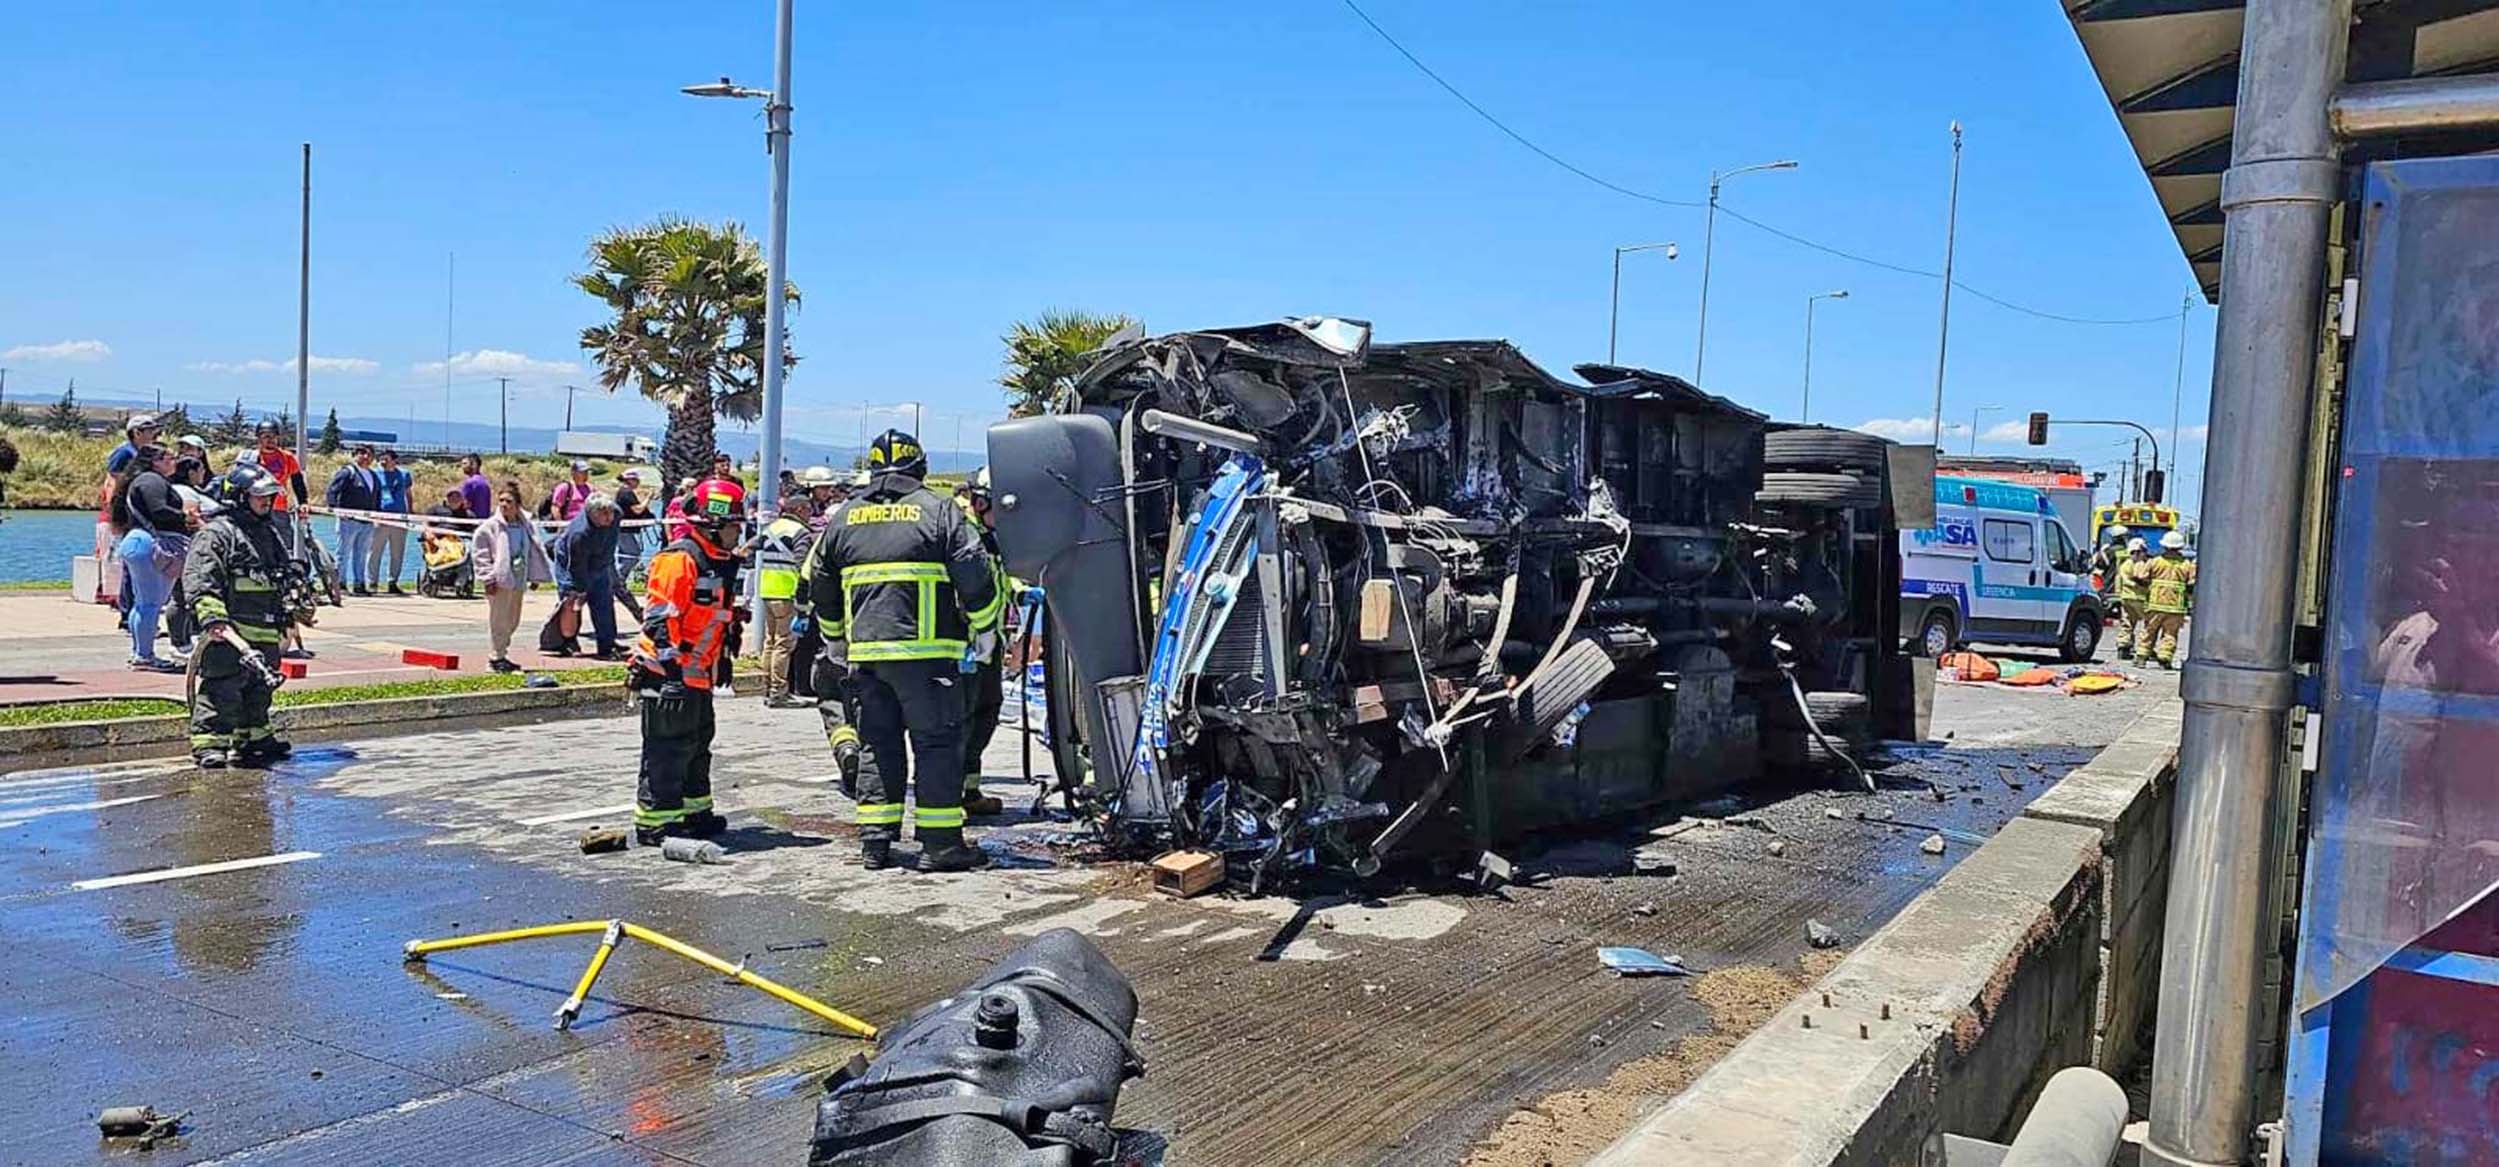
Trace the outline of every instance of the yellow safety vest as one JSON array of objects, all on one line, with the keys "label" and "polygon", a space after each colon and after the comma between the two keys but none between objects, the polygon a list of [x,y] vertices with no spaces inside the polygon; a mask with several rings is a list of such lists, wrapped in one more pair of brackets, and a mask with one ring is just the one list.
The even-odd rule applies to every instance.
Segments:
[{"label": "yellow safety vest", "polygon": [[765,526],[757,549],[758,595],[765,600],[793,600],[799,591],[800,574],[796,540],[808,532],[807,523],[784,516]]},{"label": "yellow safety vest", "polygon": [[2147,559],[2138,560],[2130,559],[2120,561],[2116,568],[2116,596],[2122,602],[2144,602],[2148,600],[2149,580],[2146,571],[2153,560]]},{"label": "yellow safety vest", "polygon": [[2196,564],[2179,556],[2165,555],[2149,562],[2143,573],[2148,586],[2148,605],[2153,612],[2186,614],[2191,608],[2191,592],[2196,580]]}]

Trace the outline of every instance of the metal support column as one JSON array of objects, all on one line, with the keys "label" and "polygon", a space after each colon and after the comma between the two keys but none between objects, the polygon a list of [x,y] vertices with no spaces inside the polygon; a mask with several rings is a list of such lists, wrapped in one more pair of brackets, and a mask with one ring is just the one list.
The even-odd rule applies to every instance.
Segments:
[{"label": "metal support column", "polygon": [[2268,841],[2285,758],[2300,495],[2329,217],[2336,190],[2336,149],[2326,110],[2344,72],[2353,0],[2251,0],[2245,14],[2231,164],[2222,185],[2225,232],[2197,609],[2182,691],[2185,703],[2146,1162],[2187,1167],[2241,1163],[2252,1125],[2266,953],[2274,932],[2265,910],[2278,872]]}]

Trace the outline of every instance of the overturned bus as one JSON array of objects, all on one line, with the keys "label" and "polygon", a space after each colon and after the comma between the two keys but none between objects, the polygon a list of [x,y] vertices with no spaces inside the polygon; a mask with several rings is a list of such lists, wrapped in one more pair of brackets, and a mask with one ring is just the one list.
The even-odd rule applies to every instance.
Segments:
[{"label": "overturned bus", "polygon": [[1915,733],[1910,666],[1898,637],[1895,479],[1903,508],[1929,500],[1932,458],[1853,431],[1784,426],[1665,373],[1593,364],[1556,377],[1505,341],[1372,342],[1366,322],[1316,318],[1123,340],[1104,350],[1051,412],[993,426],[987,440],[1008,569],[1046,589],[1050,742],[1079,810],[1135,851],[1180,846],[1220,850],[1253,887],[1299,870],[1369,873],[1400,852],[1469,861],[1526,832],[1619,816],[1643,805],[1707,795],[1780,769],[1865,780],[1852,757],[1871,738]]}]

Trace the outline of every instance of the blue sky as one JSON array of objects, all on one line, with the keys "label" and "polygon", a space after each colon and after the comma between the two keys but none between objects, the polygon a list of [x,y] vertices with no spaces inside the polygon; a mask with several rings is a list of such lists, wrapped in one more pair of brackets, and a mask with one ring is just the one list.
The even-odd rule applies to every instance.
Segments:
[{"label": "blue sky", "polygon": [[[1627,198],[1574,177],[1504,137],[1411,68],[1337,0],[1253,4],[1127,3],[840,5],[799,0],[790,272],[808,298],[793,322],[792,432],[831,441],[856,433],[862,405],[922,400],[933,446],[997,413],[998,333],[1046,306],[1135,313],[1158,331],[1320,312],[1371,318],[1384,339],[1502,335],[1554,369],[1604,357],[1611,248],[1672,239],[1682,255],[1626,258],[1622,359],[1690,374],[1701,263],[1701,213]],[[11,400],[55,395],[71,376],[91,395],[291,402],[298,142],[315,143],[313,382],[316,411],[442,420],[447,256],[457,253],[452,416],[492,420],[495,372],[516,376],[515,423],[558,423],[567,382],[588,383],[575,339],[597,310],[566,282],[594,231],[670,212],[763,225],[768,175],[756,105],[680,97],[677,85],[721,75],[769,83],[771,3],[231,4],[203,2],[55,6],[21,16],[0,48],[0,107],[12,111],[0,175],[0,356]],[[1711,170],[1790,156],[1800,169],[1732,179],[1725,205],[1839,247],[1921,269],[1940,266],[1951,120],[1966,127],[1957,275],[1968,285],[2053,312],[2102,318],[2173,314],[2192,280],[2057,5],[1906,0],[1882,5],[1500,4],[1470,0],[1364,0],[1374,18],[1467,94],[1547,149],[1622,186],[1699,201]],[[1814,418],[1848,424],[1929,416],[1939,285],[1813,252],[1721,217],[1711,295],[1706,387],[1788,418],[1797,415],[1805,297],[1846,287],[1815,312]],[[2001,404],[1982,431],[2034,408],[2135,418],[2167,430],[2177,326],[2074,327],[1955,296],[1945,416],[1961,449],[1972,407]],[[2187,322],[2187,474],[2195,474],[2214,317],[2199,299]],[[2073,429],[2056,448],[2095,465],[2125,456],[2122,434]],[[651,406],[589,396],[582,422],[655,422]]]}]

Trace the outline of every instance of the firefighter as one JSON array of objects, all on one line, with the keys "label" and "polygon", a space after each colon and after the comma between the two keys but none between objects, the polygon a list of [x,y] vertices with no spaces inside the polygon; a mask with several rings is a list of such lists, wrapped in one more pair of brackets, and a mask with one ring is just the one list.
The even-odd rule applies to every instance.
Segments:
[{"label": "firefighter", "polygon": [[[981,792],[983,755],[996,732],[1002,709],[1002,652],[994,637],[985,652],[966,659],[971,668],[965,697],[964,756],[965,789],[962,807],[969,816],[1000,815],[1004,806],[998,798]],[[992,564],[993,586],[1010,601],[1018,589],[1004,571],[1000,549],[990,525],[993,515],[989,470],[984,465],[958,487],[954,498],[974,527]]]},{"label": "firefighter", "polygon": [[710,837],[723,831],[726,822],[712,809],[710,773],[715,722],[713,695],[724,666],[734,619],[736,561],[726,547],[739,522],[736,497],[707,481],[696,487],[684,506],[685,533],[663,547],[650,564],[641,637],[631,659],[631,683],[639,697],[642,745],[634,821],[637,842],[655,846],[668,836]]},{"label": "firefighter", "polygon": [[2122,524],[2111,524],[2102,532],[2102,541],[2092,557],[2089,568],[2095,576],[2095,583],[2103,596],[2113,596],[2117,590],[2119,571],[2125,560],[2130,530]]},{"label": "firefighter", "polygon": [[2173,529],[2161,536],[2162,555],[2141,562],[2135,572],[2145,582],[2147,620],[2137,639],[2137,662],[2146,663],[2156,655],[2162,669],[2174,668],[2178,636],[2185,626],[2192,604],[2197,572],[2196,564],[2182,555],[2187,543],[2184,533]]},{"label": "firefighter", "polygon": [[207,769],[264,764],[290,755],[291,745],[276,736],[269,723],[281,651],[291,620],[287,599],[292,566],[273,506],[286,485],[258,466],[239,467],[227,476],[224,491],[236,501],[193,540],[181,580],[199,636],[193,663],[195,687],[191,707],[190,739],[194,764]]},{"label": "firefighter", "polygon": [[2147,617],[2148,582],[2140,577],[2138,565],[2148,560],[2147,544],[2140,536],[2126,539],[2124,557],[2111,566],[2110,574],[2114,580],[2114,596],[2120,612],[2116,652],[2120,660],[2135,654],[2150,656],[2150,645],[2142,639],[2142,627]]},{"label": "firefighter", "polygon": [[[840,641],[826,639],[825,626],[817,617],[813,582],[818,572],[826,540],[819,536],[809,548],[801,569],[802,583],[797,601],[798,612],[793,625],[802,640],[814,640],[817,646],[810,660],[810,686],[827,740],[836,760],[841,787],[845,796],[856,799],[861,740],[857,729],[856,690]],[[841,612],[838,599],[830,610],[838,622]]]},{"label": "firefighter", "polygon": [[903,821],[905,774],[914,775],[917,807],[913,817],[924,871],[961,871],[984,865],[984,857],[964,842],[961,666],[989,649],[1005,601],[979,537],[960,509],[925,487],[926,457],[915,436],[890,429],[876,439],[867,454],[871,483],[837,510],[820,541],[809,590],[828,654],[848,665],[856,692],[857,729],[861,740],[856,819],[861,832],[863,864],[871,870],[886,868]]},{"label": "firefighter", "polygon": [[781,512],[757,534],[754,552],[757,594],[764,602],[762,662],[765,674],[766,705],[770,708],[794,708],[802,704],[790,694],[790,660],[797,639],[810,629],[795,624],[801,565],[811,539],[811,504],[805,494],[781,499]]}]

